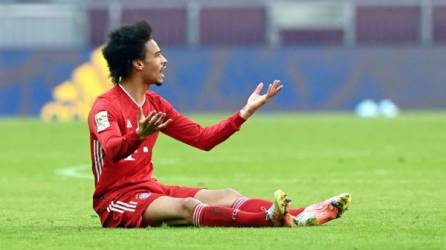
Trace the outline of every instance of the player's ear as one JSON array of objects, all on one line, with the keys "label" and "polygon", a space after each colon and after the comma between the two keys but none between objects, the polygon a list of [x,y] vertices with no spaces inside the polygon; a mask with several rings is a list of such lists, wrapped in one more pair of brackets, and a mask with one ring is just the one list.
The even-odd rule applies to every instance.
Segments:
[{"label": "player's ear", "polygon": [[143,61],[141,60],[133,60],[132,63],[133,67],[134,67],[138,70],[142,70],[144,66]]}]

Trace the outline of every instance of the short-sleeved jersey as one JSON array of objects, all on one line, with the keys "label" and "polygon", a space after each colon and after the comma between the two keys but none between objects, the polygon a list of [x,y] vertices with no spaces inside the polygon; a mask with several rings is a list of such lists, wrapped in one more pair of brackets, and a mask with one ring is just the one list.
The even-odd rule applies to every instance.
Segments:
[{"label": "short-sleeved jersey", "polygon": [[[152,154],[159,132],[156,132],[141,140],[136,133],[138,125],[138,111],[140,107],[119,84],[97,98],[90,112],[88,119],[90,134],[90,142],[92,166],[95,182],[95,188],[94,199],[100,198],[109,193],[130,191],[143,188],[151,184],[153,171]],[[146,91],[145,99],[141,107],[146,117],[151,111],[164,112],[172,121],[162,132],[178,140],[195,147],[205,150],[209,150],[225,140],[235,132],[239,130],[244,121],[238,112],[212,126],[204,127],[193,121],[176,111],[170,103],[152,91]]]}]

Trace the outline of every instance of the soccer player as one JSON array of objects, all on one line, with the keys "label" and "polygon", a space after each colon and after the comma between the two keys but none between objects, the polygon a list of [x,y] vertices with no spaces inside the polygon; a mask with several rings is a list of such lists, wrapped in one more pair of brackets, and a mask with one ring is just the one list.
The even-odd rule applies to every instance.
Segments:
[{"label": "soccer player", "polygon": [[133,25],[122,27],[111,33],[108,42],[102,51],[107,62],[113,82],[115,86],[97,98],[90,112],[88,120],[89,124],[92,168],[95,179],[95,190],[93,198],[93,207],[99,216],[103,227],[138,227],[157,226],[163,223],[173,225],[254,227],[273,226],[296,226],[321,224],[340,216],[347,208],[351,198],[348,194],[339,195],[305,209],[290,209],[288,197],[281,189],[274,192],[274,202],[259,199],[250,199],[231,189],[210,190],[200,188],[164,185],[152,177],[153,165],[151,160],[153,148],[160,132],[199,149],[208,151],[238,131],[244,122],[283,88],[282,84],[277,80],[269,84],[266,94],[262,94],[263,82],[258,85],[243,108],[215,125],[203,127],[176,111],[170,103],[154,92],[149,90],[150,85],[162,85],[167,61],[156,42],[151,35],[151,27],[145,22],[140,22]]}]

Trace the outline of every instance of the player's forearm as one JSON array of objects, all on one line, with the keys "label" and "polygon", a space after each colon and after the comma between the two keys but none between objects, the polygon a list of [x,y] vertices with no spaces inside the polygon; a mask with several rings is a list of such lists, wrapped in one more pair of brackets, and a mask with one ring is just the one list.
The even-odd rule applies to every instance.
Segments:
[{"label": "player's forearm", "polygon": [[241,109],[239,113],[240,113],[240,116],[245,120],[246,120],[253,115],[256,111],[256,109],[251,108],[247,105]]},{"label": "player's forearm", "polygon": [[197,148],[208,151],[225,140],[237,131],[239,130],[245,119],[241,117],[239,113],[237,112],[226,119],[214,125],[203,127],[199,124],[182,115],[177,115],[171,125],[170,125],[164,130],[162,132],[180,141]]},{"label": "player's forearm", "polygon": [[198,147],[203,150],[209,151],[210,150],[227,139],[236,132],[238,131],[245,120],[239,113],[232,115],[226,119],[222,121],[217,124],[203,128],[201,132],[200,131],[199,142]]}]

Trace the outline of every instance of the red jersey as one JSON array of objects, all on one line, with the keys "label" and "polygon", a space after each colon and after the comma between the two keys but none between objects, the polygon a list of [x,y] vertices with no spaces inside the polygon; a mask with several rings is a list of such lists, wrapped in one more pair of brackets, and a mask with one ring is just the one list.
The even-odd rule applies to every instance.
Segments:
[{"label": "red jersey", "polygon": [[[108,194],[118,192],[125,192],[149,186],[152,181],[153,166],[152,161],[152,150],[156,142],[159,132],[154,133],[143,139],[139,139],[136,133],[136,129],[138,125],[137,118],[139,106],[125,90],[119,84],[97,98],[90,112],[88,119],[90,134],[90,140],[92,167],[95,180],[95,188],[94,199],[100,198]],[[239,130],[244,121],[238,112],[230,116],[226,119],[212,126],[203,127],[176,111],[170,103],[152,91],[146,91],[142,109],[145,117],[152,111],[162,112],[166,113],[166,119],[172,119],[171,123],[161,132],[187,144],[203,150],[209,150],[229,137],[235,132]]]}]

